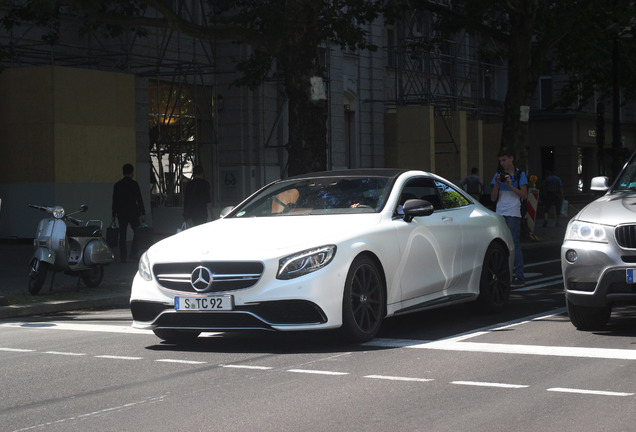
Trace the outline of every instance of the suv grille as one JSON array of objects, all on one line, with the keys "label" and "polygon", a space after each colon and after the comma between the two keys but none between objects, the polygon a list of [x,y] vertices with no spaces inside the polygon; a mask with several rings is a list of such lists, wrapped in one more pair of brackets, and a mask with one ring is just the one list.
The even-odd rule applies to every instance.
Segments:
[{"label": "suv grille", "polygon": [[155,264],[153,267],[153,275],[161,287],[175,291],[188,292],[196,292],[190,281],[191,275],[195,268],[202,266],[208,268],[213,275],[213,282],[210,289],[205,292],[217,292],[237,290],[248,288],[256,284],[261,277],[264,267],[261,262],[191,262],[189,263],[171,263]]},{"label": "suv grille", "polygon": [[618,245],[624,248],[636,248],[636,225],[624,225],[616,227],[615,231],[615,235]]}]

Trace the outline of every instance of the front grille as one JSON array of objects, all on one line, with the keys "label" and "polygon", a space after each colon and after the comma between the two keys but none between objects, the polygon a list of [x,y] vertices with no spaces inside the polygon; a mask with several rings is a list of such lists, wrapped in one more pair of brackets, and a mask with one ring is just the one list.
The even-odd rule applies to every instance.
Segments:
[{"label": "front grille", "polygon": [[191,275],[195,268],[202,266],[208,268],[213,275],[213,282],[210,289],[205,292],[221,292],[237,290],[248,288],[256,284],[261,277],[264,267],[261,262],[191,262],[187,263],[171,263],[155,264],[153,267],[153,273],[155,278],[161,287],[172,290],[183,292],[196,292],[190,281]]},{"label": "front grille", "polygon": [[623,225],[616,227],[615,232],[616,241],[620,247],[625,248],[636,248],[636,225]]}]

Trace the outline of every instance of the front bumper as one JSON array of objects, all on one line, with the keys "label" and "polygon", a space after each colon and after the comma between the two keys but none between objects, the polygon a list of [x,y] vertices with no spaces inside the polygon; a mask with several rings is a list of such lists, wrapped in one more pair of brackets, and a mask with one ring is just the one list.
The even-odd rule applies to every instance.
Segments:
[{"label": "front bumper", "polygon": [[[249,288],[201,293],[179,291],[159,285],[155,279],[147,282],[138,273],[133,280],[130,303],[134,328],[145,329],[187,329],[205,331],[255,330],[253,329],[297,331],[339,328],[342,324],[342,299],[345,273],[338,270],[334,262],[327,267],[295,279],[287,280],[278,280],[266,270],[258,282]],[[176,295],[202,297],[224,295],[233,295],[233,306],[232,311],[177,311],[174,306],[174,299]]]},{"label": "front bumper", "polygon": [[259,330],[284,330],[314,328],[327,322],[327,318],[322,310],[314,303],[303,300],[288,300],[272,301],[235,307],[232,311],[196,312],[184,312],[176,311],[173,304],[134,300],[130,302],[134,323],[134,327],[148,329],[164,328],[177,329],[194,329],[202,331]]},{"label": "front bumper", "polygon": [[[561,259],[565,293],[566,299],[575,305],[591,307],[611,306],[617,304],[636,304],[636,284],[627,282],[627,269],[636,269],[636,250],[620,248],[612,239],[607,243],[599,243],[575,241],[565,241],[561,248]],[[566,258],[566,253],[571,250],[575,251],[577,256],[576,263],[569,262]]]}]

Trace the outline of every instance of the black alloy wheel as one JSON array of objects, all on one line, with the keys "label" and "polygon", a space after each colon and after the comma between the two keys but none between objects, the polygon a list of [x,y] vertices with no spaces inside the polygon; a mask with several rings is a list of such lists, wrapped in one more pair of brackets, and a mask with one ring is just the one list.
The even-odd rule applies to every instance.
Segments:
[{"label": "black alloy wheel", "polygon": [[487,250],[484,259],[480,281],[480,291],[477,303],[480,309],[485,312],[498,312],[503,310],[507,303],[510,292],[510,284],[511,280],[508,262],[509,256],[503,245],[496,243],[492,243]]},{"label": "black alloy wheel", "polygon": [[385,315],[386,297],[384,284],[376,264],[370,257],[363,255],[357,257],[353,262],[347,276],[344,289],[342,313],[343,317],[343,325],[341,330],[345,338],[351,341],[361,342],[373,339],[378,333]]}]

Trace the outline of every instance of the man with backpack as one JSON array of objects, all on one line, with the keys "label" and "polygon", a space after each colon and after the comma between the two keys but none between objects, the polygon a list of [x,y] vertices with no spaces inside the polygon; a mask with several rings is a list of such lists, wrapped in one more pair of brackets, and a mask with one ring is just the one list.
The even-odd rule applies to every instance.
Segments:
[{"label": "man with backpack", "polygon": [[492,180],[491,200],[496,203],[496,213],[503,216],[511,232],[513,238],[515,250],[514,263],[514,274],[510,287],[517,288],[525,286],[523,257],[520,245],[521,224],[522,216],[521,212],[522,202],[527,199],[527,186],[528,182],[526,174],[515,167],[514,162],[514,154],[506,147],[502,147],[498,154],[498,170]]}]

